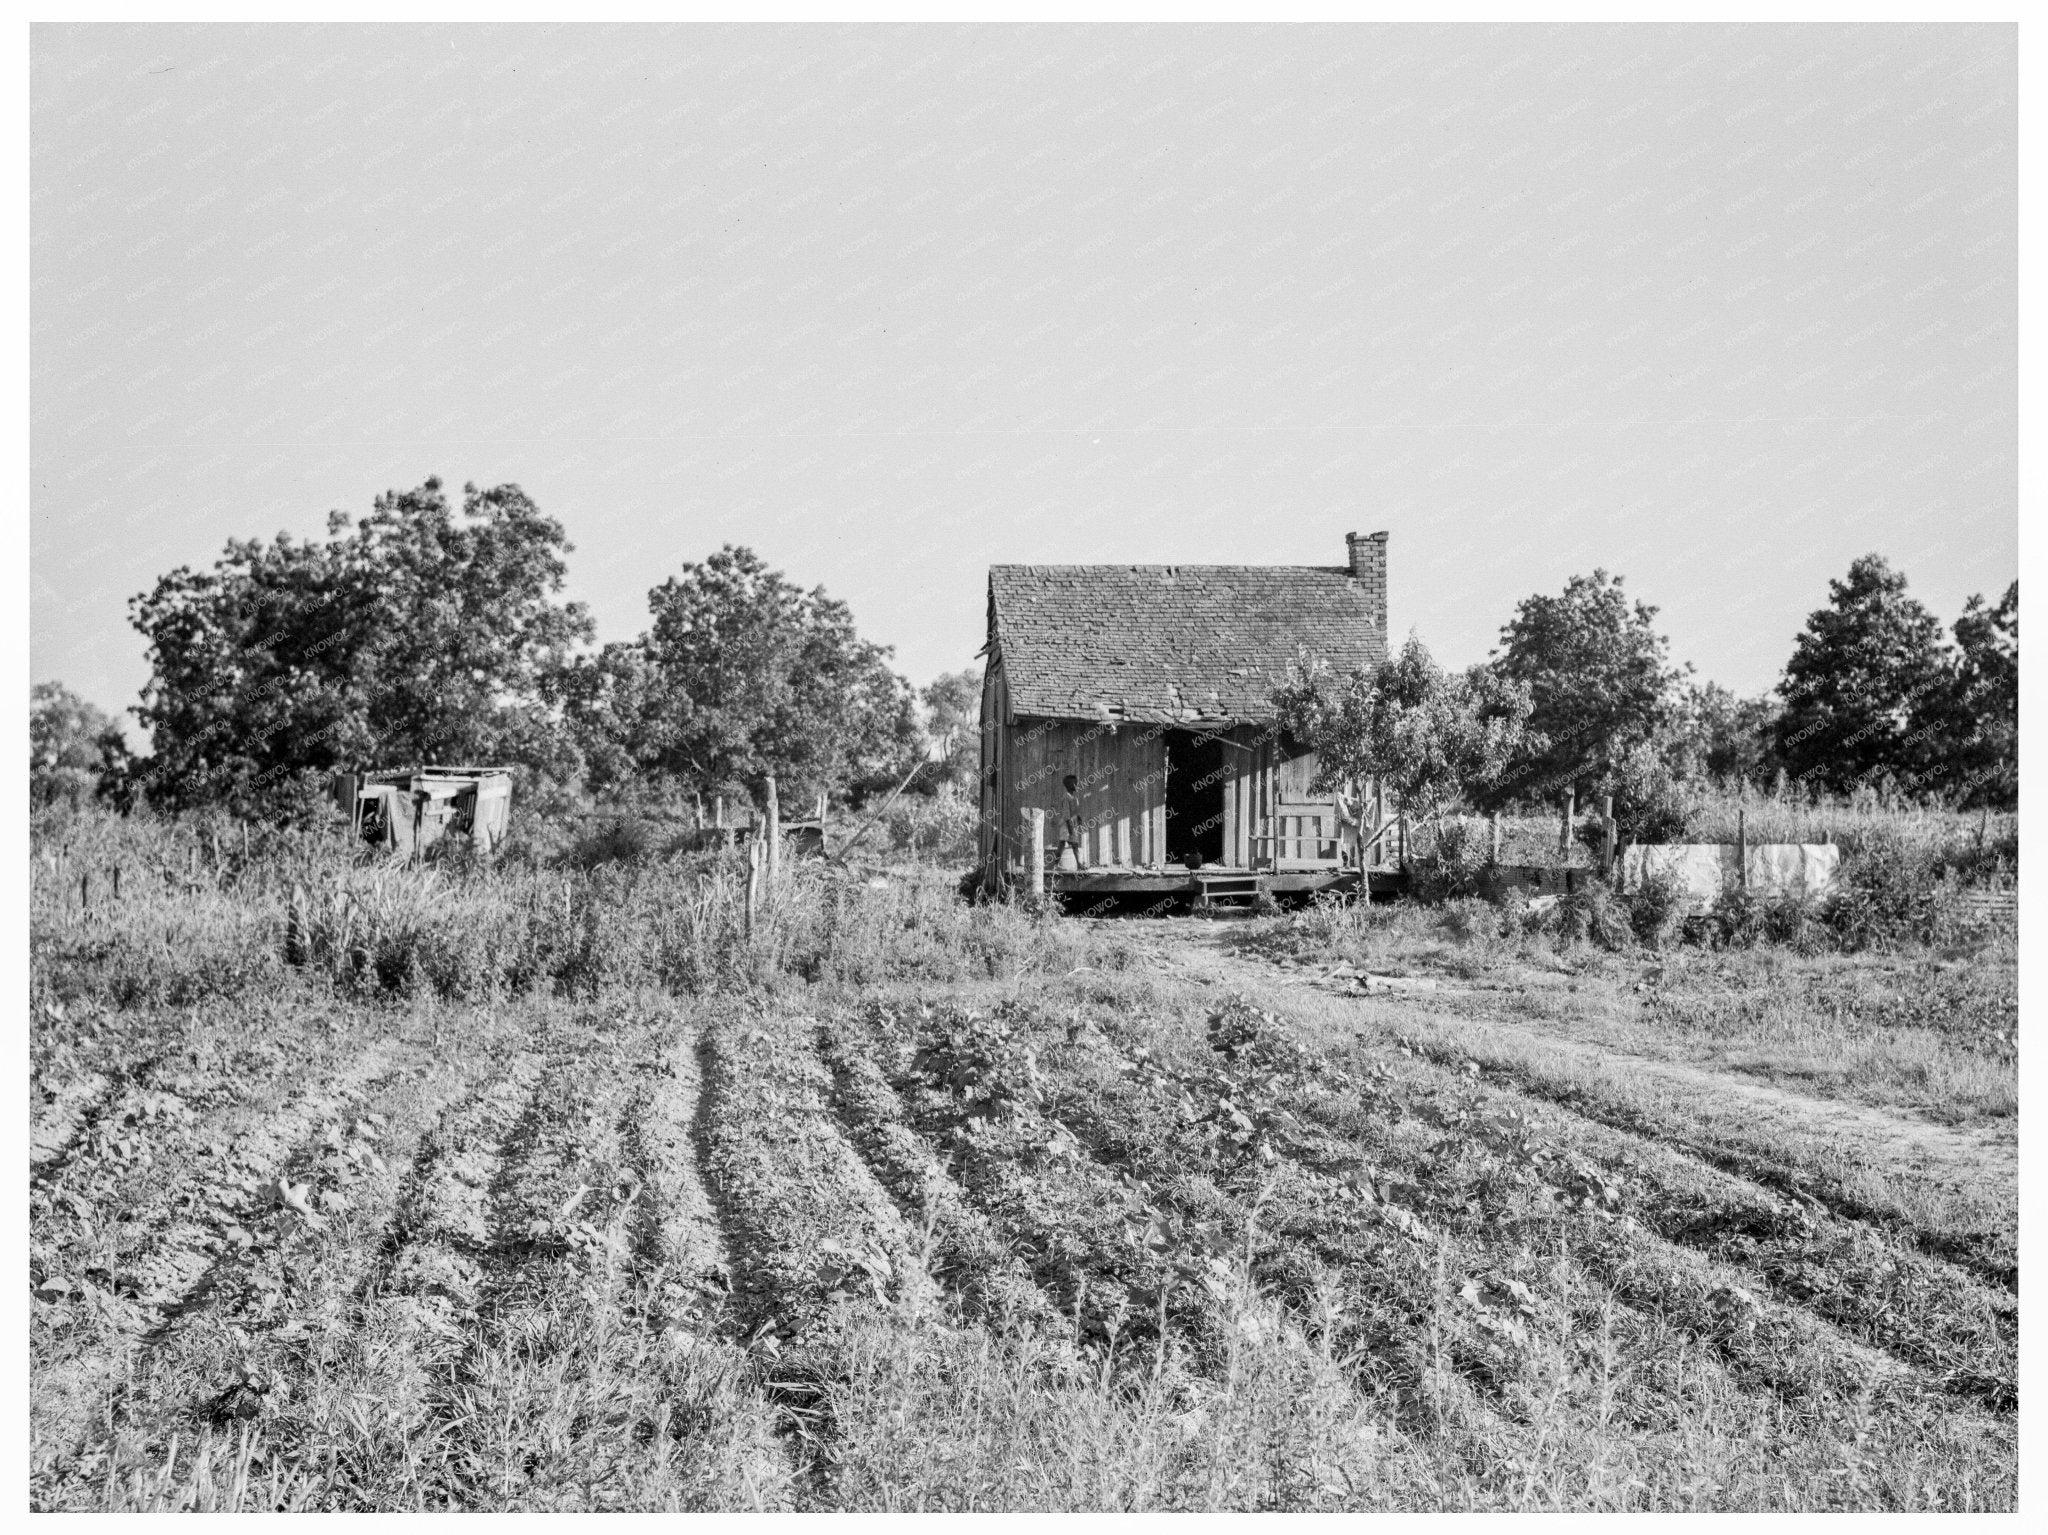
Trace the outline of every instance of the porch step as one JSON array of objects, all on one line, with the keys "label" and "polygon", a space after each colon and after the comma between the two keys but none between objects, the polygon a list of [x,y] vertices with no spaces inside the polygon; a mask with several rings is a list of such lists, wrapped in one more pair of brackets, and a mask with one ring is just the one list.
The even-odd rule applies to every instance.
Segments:
[{"label": "porch step", "polygon": [[1192,878],[1198,889],[1195,905],[1200,908],[1223,906],[1253,905],[1260,892],[1260,881],[1256,874],[1226,874],[1208,875],[1197,873]]}]

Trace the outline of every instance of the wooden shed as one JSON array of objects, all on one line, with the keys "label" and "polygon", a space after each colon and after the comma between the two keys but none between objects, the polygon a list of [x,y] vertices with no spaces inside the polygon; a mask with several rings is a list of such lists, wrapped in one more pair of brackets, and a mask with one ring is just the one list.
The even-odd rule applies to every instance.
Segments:
[{"label": "wooden shed", "polygon": [[384,771],[338,771],[331,782],[336,804],[349,819],[353,834],[389,851],[409,854],[423,851],[449,833],[468,835],[480,852],[491,853],[505,836],[509,818],[511,771],[505,767],[424,766],[416,768]]},{"label": "wooden shed", "polygon": [[1347,562],[1334,566],[1007,565],[990,567],[982,718],[981,861],[990,888],[1022,878],[1031,867],[1032,811],[1043,812],[1047,882],[1056,893],[1189,895],[1203,900],[1358,884],[1380,858],[1370,786],[1360,794],[1363,813],[1342,824],[1336,795],[1314,793],[1315,754],[1277,730],[1271,695],[1303,650],[1340,670],[1377,667],[1387,656],[1386,533],[1347,536]]}]

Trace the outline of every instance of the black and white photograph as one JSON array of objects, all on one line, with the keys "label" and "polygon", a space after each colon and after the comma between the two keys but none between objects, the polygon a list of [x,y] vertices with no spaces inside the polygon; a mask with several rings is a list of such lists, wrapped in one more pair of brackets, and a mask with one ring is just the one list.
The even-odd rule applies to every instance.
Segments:
[{"label": "black and white photograph", "polygon": [[43,21],[25,25],[27,869],[26,1509],[104,1513],[2016,1513],[2019,1503],[2022,24],[1995,12],[1665,19],[1124,14],[1098,18],[677,20]]}]

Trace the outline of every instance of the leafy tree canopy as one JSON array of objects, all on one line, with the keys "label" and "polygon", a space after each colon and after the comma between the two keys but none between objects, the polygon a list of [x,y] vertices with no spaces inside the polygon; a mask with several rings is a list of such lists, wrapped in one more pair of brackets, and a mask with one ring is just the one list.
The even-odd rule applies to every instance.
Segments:
[{"label": "leafy tree canopy", "polygon": [[153,800],[173,807],[218,799],[257,812],[264,795],[289,778],[342,765],[401,766],[429,762],[518,764],[555,776],[574,767],[573,749],[551,700],[574,646],[592,631],[582,605],[560,601],[569,544],[559,523],[545,516],[517,486],[465,487],[459,511],[432,477],[417,489],[381,495],[360,525],[334,511],[327,541],[233,541],[210,571],[180,567],[131,602],[131,620],[147,640],[151,672],[138,713],[154,749],[137,774]]},{"label": "leafy tree canopy", "polygon": [[1949,750],[1950,725],[1942,718],[1953,702],[1953,678],[1939,621],[1906,590],[1906,578],[1875,553],[1855,560],[1844,579],[1830,581],[1830,603],[1810,615],[1778,686],[1785,705],[1777,723],[1777,749],[1788,773],[1813,787],[1839,793],[1884,774],[1901,781],[1937,767]]},{"label": "leafy tree canopy", "polygon": [[1275,694],[1278,723],[1285,732],[1318,753],[1318,792],[1377,778],[1401,811],[1416,819],[1433,819],[1461,804],[1474,803],[1496,784],[1516,754],[1535,748],[1527,733],[1531,706],[1528,685],[1503,678],[1485,666],[1454,675],[1439,668],[1421,641],[1412,634],[1397,657],[1375,670],[1339,675],[1303,655]]},{"label": "leafy tree canopy", "polygon": [[1497,787],[1497,797],[1547,797],[1587,781],[1611,784],[1619,759],[1634,746],[1657,736],[1674,712],[1678,688],[1689,669],[1670,665],[1668,640],[1654,629],[1655,607],[1627,598],[1621,578],[1596,568],[1591,577],[1573,576],[1560,596],[1537,594],[1524,598],[1506,627],[1491,666],[1503,680],[1527,687],[1531,701],[1529,744],[1519,751]]},{"label": "leafy tree canopy", "polygon": [[914,697],[907,683],[887,666],[890,649],[860,639],[847,606],[818,588],[806,592],[766,566],[750,549],[729,545],[650,592],[651,628],[636,640],[614,643],[577,669],[571,706],[591,786],[601,792],[645,777],[687,791],[753,793],[771,772],[786,802],[797,803],[817,791],[861,795],[900,777],[920,748]]},{"label": "leafy tree canopy", "polygon": [[2014,580],[1996,605],[1987,605],[1981,595],[1972,595],[1953,628],[1957,648],[1950,704],[1941,734],[1948,747],[1941,773],[1942,785],[1962,803],[2012,807],[2018,802],[2019,638],[2018,582]]},{"label": "leafy tree canopy", "polygon": [[[1673,773],[1681,779],[1706,779],[1731,784],[1743,781],[1760,785],[1770,778],[1775,768],[1773,749],[1778,705],[1769,697],[1743,698],[1718,683],[1688,686],[1674,710],[1662,753]],[[1623,778],[1641,774],[1640,763],[1623,771]]]},{"label": "leafy tree canopy", "polygon": [[94,798],[119,771],[127,755],[126,743],[116,722],[104,712],[57,681],[34,684],[31,689],[29,774],[31,803],[38,806],[66,803],[76,806]]},{"label": "leafy tree canopy", "polygon": [[925,729],[932,742],[942,749],[941,767],[932,777],[932,788],[946,782],[965,787],[973,783],[980,764],[980,713],[983,673],[978,666],[940,675],[919,693],[926,712]]}]

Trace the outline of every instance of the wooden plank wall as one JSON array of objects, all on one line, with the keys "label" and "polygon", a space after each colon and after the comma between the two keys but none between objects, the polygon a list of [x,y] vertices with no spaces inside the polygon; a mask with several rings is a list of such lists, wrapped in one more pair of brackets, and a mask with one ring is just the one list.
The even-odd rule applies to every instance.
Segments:
[{"label": "wooden plank wall", "polygon": [[1073,732],[1074,756],[1084,819],[1088,825],[1090,867],[1156,867],[1164,864],[1165,803],[1164,744],[1154,726],[1126,722],[1112,732],[1092,723]]},{"label": "wooden plank wall", "polygon": [[[1101,722],[1020,717],[1005,724],[1001,711],[1008,698],[998,667],[992,667],[984,691],[984,780],[991,767],[999,773],[998,785],[983,788],[983,857],[995,854],[1006,869],[1026,860],[1024,813],[1034,807],[1046,812],[1048,857],[1055,856],[1065,804],[1062,777],[1076,775],[1087,839],[1086,866],[1093,868],[1164,866],[1166,841],[1165,776],[1166,750],[1162,726],[1120,721],[1114,731]],[[1286,749],[1268,727],[1245,725],[1224,733],[1235,745],[1223,747],[1228,776],[1216,787],[1217,804],[1223,815],[1225,862],[1239,869],[1265,865],[1271,845],[1253,843],[1254,835],[1270,830],[1275,802],[1330,798],[1308,792],[1316,765],[1313,753]]]},{"label": "wooden plank wall", "polygon": [[1225,796],[1225,846],[1228,862],[1238,867],[1262,866],[1271,856],[1271,844],[1255,842],[1253,837],[1269,833],[1276,802],[1331,798],[1311,794],[1309,788],[1317,767],[1314,753],[1282,741],[1270,727],[1246,725],[1232,730],[1227,738],[1252,749],[1246,752],[1225,746],[1226,759],[1235,769]]},{"label": "wooden plank wall", "polygon": [[981,816],[979,847],[984,868],[1000,861],[1000,829],[1003,823],[1002,756],[1008,712],[1008,689],[1000,652],[991,648],[985,675],[980,714],[981,766],[979,789]]},{"label": "wooden plank wall", "polygon": [[1235,744],[1223,746],[1223,765],[1231,774],[1222,786],[1225,862],[1234,867],[1250,867],[1255,847],[1251,839],[1260,829],[1271,785],[1273,751],[1271,742],[1260,739],[1267,733],[1257,728],[1240,726],[1223,733],[1224,740]]},{"label": "wooden plank wall", "polygon": [[1154,726],[1121,721],[1114,730],[1098,722],[1020,717],[1000,731],[1001,804],[997,812],[1005,865],[1025,857],[1024,813],[1035,807],[1046,812],[1049,857],[1057,848],[1059,823],[1065,815],[1064,775],[1071,773],[1079,780],[1078,796],[1086,829],[1088,867],[1158,867],[1165,861],[1164,744]]}]

